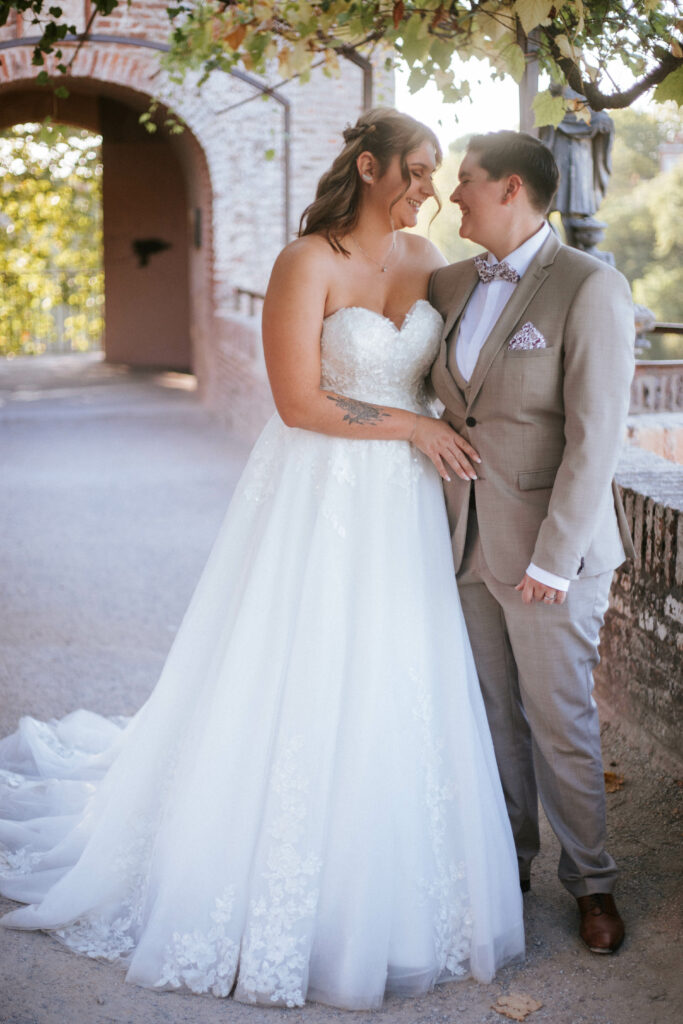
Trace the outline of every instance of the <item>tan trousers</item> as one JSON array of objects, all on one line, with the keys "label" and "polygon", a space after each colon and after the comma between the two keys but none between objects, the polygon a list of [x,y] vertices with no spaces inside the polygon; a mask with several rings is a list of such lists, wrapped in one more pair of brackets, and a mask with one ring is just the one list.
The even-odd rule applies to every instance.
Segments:
[{"label": "tan trousers", "polygon": [[531,863],[539,848],[538,796],[562,848],[558,870],[559,878],[573,896],[612,891],[616,875],[616,864],[605,849],[605,797],[598,714],[592,695],[592,671],[599,661],[597,647],[612,578],[611,572],[571,582],[564,605],[524,604],[519,593],[494,578],[486,565],[480,543],[476,512],[470,509],[465,555],[458,577],[461,600],[473,650],[518,855],[520,878],[529,878]]}]

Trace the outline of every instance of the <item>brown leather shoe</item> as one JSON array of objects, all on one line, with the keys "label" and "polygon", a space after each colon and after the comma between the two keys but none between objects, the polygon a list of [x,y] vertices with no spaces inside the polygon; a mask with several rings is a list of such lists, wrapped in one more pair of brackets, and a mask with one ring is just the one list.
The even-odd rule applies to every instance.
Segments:
[{"label": "brown leather shoe", "polygon": [[580,928],[580,937],[592,952],[603,954],[614,953],[622,943],[625,932],[624,924],[619,914],[611,894],[598,893],[576,898],[581,917]]}]

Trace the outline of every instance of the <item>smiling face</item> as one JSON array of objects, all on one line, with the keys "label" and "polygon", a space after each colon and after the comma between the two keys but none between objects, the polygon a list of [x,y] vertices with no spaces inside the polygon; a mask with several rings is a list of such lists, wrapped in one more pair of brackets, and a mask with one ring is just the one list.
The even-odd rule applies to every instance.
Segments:
[{"label": "smiling face", "polygon": [[426,141],[406,155],[406,164],[410,178],[408,188],[402,175],[400,158],[397,154],[392,158],[386,171],[374,184],[372,191],[373,201],[384,206],[389,213],[396,229],[415,226],[420,207],[424,201],[435,194],[432,178],[436,168],[436,154],[434,146],[430,142]]},{"label": "smiling face", "polygon": [[459,233],[461,237],[469,239],[489,249],[493,248],[491,239],[496,239],[501,227],[501,213],[505,202],[507,179],[493,180],[485,169],[481,167],[474,153],[468,151],[459,168],[459,183],[451,195],[449,200],[459,206],[462,217]]}]

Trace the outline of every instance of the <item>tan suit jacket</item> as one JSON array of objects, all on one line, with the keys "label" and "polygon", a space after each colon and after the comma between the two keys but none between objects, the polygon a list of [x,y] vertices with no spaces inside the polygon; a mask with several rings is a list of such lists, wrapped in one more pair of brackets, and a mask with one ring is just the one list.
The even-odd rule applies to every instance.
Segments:
[{"label": "tan suit jacket", "polygon": [[[430,281],[429,299],[445,319],[441,349],[432,371],[432,384],[445,409],[444,418],[477,449],[482,459],[474,489],[481,544],[490,571],[503,583],[518,584],[530,562],[569,580],[612,570],[634,553],[619,495],[613,478],[624,437],[634,365],[634,319],[631,292],[624,276],[603,262],[562,244],[551,233],[523,276],[486,341],[469,382],[449,370],[448,354],[457,337],[460,318],[479,277],[471,259],[437,270]],[[460,567],[465,543],[471,484],[456,477],[445,487],[456,570]],[[544,336],[546,348],[512,350],[507,347],[516,332],[529,321]]]}]

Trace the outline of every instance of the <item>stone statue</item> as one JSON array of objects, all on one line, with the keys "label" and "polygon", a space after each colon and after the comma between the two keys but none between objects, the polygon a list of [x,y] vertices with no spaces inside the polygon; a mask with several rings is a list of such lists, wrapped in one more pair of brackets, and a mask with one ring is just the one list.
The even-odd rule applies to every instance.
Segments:
[{"label": "stone statue", "polygon": [[[611,156],[614,137],[614,121],[603,111],[591,111],[588,124],[571,112],[567,113],[557,128],[545,127],[540,130],[540,138],[553,152],[560,171],[560,183],[552,208],[560,212],[568,243],[613,263],[612,255],[599,252],[596,247],[602,237],[604,224],[594,218],[604,196],[611,172]],[[566,86],[562,93],[566,98],[581,99],[578,93]]]},{"label": "stone statue", "polygon": [[[568,112],[557,127],[542,127],[539,133],[541,140],[552,150],[560,171],[560,183],[551,208],[560,212],[567,244],[615,266],[614,254],[597,248],[604,237],[605,223],[594,217],[604,197],[612,170],[611,159],[615,129],[613,120],[603,111],[590,111],[589,123]],[[640,356],[649,344],[644,335],[654,322],[654,314],[645,307],[636,307],[636,354]],[[571,99],[584,99],[578,93],[566,86],[561,90],[563,97]],[[551,91],[557,95],[561,88],[551,86]]]}]

